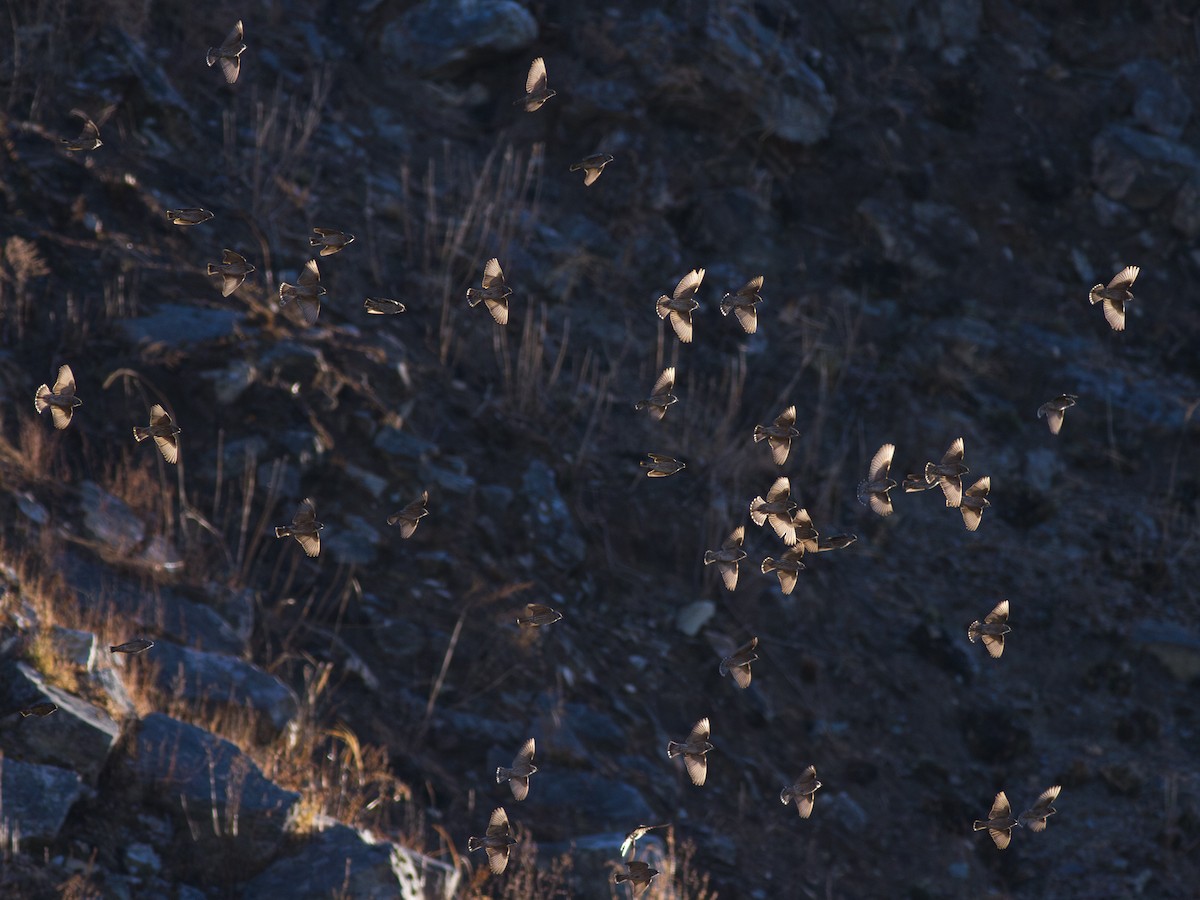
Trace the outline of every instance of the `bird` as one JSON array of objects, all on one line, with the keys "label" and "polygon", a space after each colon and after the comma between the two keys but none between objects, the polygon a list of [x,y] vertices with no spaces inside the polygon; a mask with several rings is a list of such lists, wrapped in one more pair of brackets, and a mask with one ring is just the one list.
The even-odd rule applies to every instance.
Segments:
[{"label": "bird", "polygon": [[1097,284],[1091,289],[1089,297],[1092,305],[1103,302],[1103,309],[1106,320],[1113,330],[1122,332],[1125,328],[1125,304],[1133,300],[1134,296],[1130,288],[1140,273],[1140,266],[1126,266],[1107,285]]},{"label": "bird", "polygon": [[562,613],[546,605],[534,603],[527,603],[523,615],[517,616],[516,623],[519,627],[525,628],[538,627],[555,623],[562,619]]},{"label": "bird", "polygon": [[648,826],[646,825],[640,825],[627,834],[620,847],[619,855],[623,858],[636,843],[650,831],[666,827],[670,824],[665,822],[664,824]]},{"label": "bird", "polygon": [[295,300],[306,323],[310,325],[314,325],[320,313],[320,302],[319,297],[327,293],[325,288],[320,285],[320,275],[316,259],[310,259],[301,270],[296,284],[281,283],[279,287],[279,304],[284,307],[290,300]]},{"label": "bird", "polygon": [[691,314],[699,305],[694,296],[704,277],[705,270],[701,268],[692,270],[682,277],[670,297],[664,294],[657,300],[656,311],[660,319],[669,319],[675,332],[682,343],[692,343],[693,331]]},{"label": "bird", "polygon": [[181,429],[173,422],[172,418],[160,404],[153,404],[150,410],[149,427],[134,426],[133,433],[135,440],[139,443],[152,436],[165,462],[172,464],[176,464],[178,460],[178,442],[177,435],[181,433]]},{"label": "bird", "polygon": [[735,590],[738,582],[739,562],[746,558],[746,554],[742,548],[744,540],[744,526],[739,525],[731,531],[719,550],[706,550],[704,557],[704,565],[716,564],[722,578],[725,588],[730,591]]},{"label": "bird", "polygon": [[1074,406],[1078,399],[1078,395],[1068,394],[1061,394],[1043,404],[1037,410],[1038,418],[1045,418],[1051,434],[1056,436],[1060,432],[1064,419],[1066,410]]},{"label": "bird", "polygon": [[1020,825],[1029,828],[1031,832],[1039,833],[1045,830],[1047,826],[1047,818],[1056,813],[1056,809],[1052,805],[1057,798],[1061,790],[1061,785],[1054,785],[1043,792],[1035,801],[1032,807],[1021,814],[1018,820]]},{"label": "bird", "polygon": [[336,229],[313,227],[314,236],[310,236],[310,247],[320,246],[319,255],[323,257],[331,255],[340,251],[355,239],[354,235],[348,234]]},{"label": "bird", "polygon": [[870,462],[868,477],[859,483],[857,493],[859,502],[870,507],[874,512],[883,517],[890,516],[894,510],[888,492],[896,486],[896,482],[887,477],[896,447],[890,443],[882,445]]},{"label": "bird", "polygon": [[629,882],[633,889],[633,896],[638,896],[646,890],[655,876],[659,874],[658,870],[652,867],[646,862],[639,860],[632,860],[625,863],[627,871],[615,874],[615,883]]},{"label": "bird", "polygon": [[320,542],[319,533],[325,525],[316,521],[315,505],[310,498],[306,498],[301,503],[290,525],[276,526],[275,533],[277,538],[292,536],[297,540],[308,557],[318,557],[320,550]]},{"label": "bird", "polygon": [[514,102],[514,105],[523,105],[525,112],[533,112],[537,110],[549,99],[556,96],[556,91],[547,88],[547,71],[543,57],[533,59],[528,72],[525,89],[526,95]]},{"label": "bird", "polygon": [[805,552],[815,553],[820,551],[819,533],[816,529],[807,510],[802,508],[794,513],[792,517],[793,530],[798,545],[802,546]]},{"label": "bird", "polygon": [[387,521],[390,526],[400,525],[401,539],[408,539],[413,535],[421,519],[427,515],[428,491],[424,490],[420,497],[413,501],[397,512],[389,516]]},{"label": "bird", "polygon": [[779,558],[766,557],[761,564],[761,571],[765,574],[773,571],[777,575],[783,595],[791,595],[798,580],[798,573],[806,568],[801,559],[804,553],[803,545],[798,545],[792,549],[787,551]]},{"label": "bird", "polygon": [[755,652],[759,639],[754,635],[749,641],[721,660],[719,667],[719,672],[722,676],[731,675],[735,684],[742,689],[748,688],[751,683],[752,675],[750,665],[759,658]]},{"label": "bird", "polygon": [[485,837],[470,836],[468,840],[468,852],[484,849],[488,858],[489,867],[493,874],[503,874],[508,862],[510,845],[517,843],[517,839],[512,834],[507,814],[501,806],[492,811]]},{"label": "bird", "polygon": [[522,801],[527,797],[529,789],[529,777],[538,771],[537,767],[532,762],[536,747],[534,738],[530,738],[522,746],[514,758],[511,768],[497,767],[496,774],[496,780],[497,784],[508,782],[514,798],[518,802]]},{"label": "bird", "polygon": [[762,496],[757,496],[750,502],[749,513],[756,526],[762,527],[768,520],[779,537],[789,546],[795,545],[797,539],[792,521],[792,513],[798,506],[790,497],[790,480],[785,476],[780,476],[773,484],[768,492],[765,501]]},{"label": "bird", "polygon": [[599,178],[607,164],[611,163],[614,159],[612,155],[602,153],[586,157],[570,166],[571,172],[582,170],[584,174],[584,186],[590,186]]},{"label": "bird", "polygon": [[822,787],[822,783],[816,778],[815,766],[811,765],[805,769],[794,783],[783,788],[780,793],[780,801],[784,805],[794,801],[800,817],[805,819],[809,818],[813,809],[816,790]]},{"label": "bird", "polygon": [[214,215],[211,211],[201,208],[183,208],[179,209],[166,211],[166,218],[173,224],[181,226],[194,226],[212,219]]},{"label": "bird", "polygon": [[669,741],[667,749],[668,758],[674,758],[682,754],[690,777],[694,785],[701,786],[705,784],[707,773],[706,753],[714,748],[709,740],[710,734],[709,719],[706,717],[696,722],[688,736],[683,742]]},{"label": "bird", "polygon": [[222,253],[222,260],[221,264],[209,263],[207,269],[208,275],[220,275],[222,279],[222,293],[224,297],[230,296],[244,281],[245,277],[256,270],[254,266],[248,263],[244,257],[229,249],[224,249]]},{"label": "bird", "polygon": [[243,42],[243,22],[239,19],[220,47],[208,49],[206,60],[210,68],[219,61],[227,83],[232,84],[236,82],[240,72],[240,55],[246,50],[246,46]]},{"label": "bird", "polygon": [[373,298],[367,297],[364,302],[364,308],[367,313],[373,315],[393,315],[405,312],[406,308],[404,303],[393,299],[381,298]]},{"label": "bird", "polygon": [[76,396],[76,383],[70,366],[65,364],[59,368],[53,389],[45,384],[40,385],[35,393],[35,409],[39,415],[47,408],[51,409],[54,428],[61,430],[67,428],[72,421],[74,410],[82,405],[82,401]]},{"label": "bird", "polygon": [[958,508],[962,497],[962,487],[961,476],[968,473],[969,469],[963,464],[964,450],[964,440],[960,436],[949,447],[938,464],[927,462],[925,466],[925,479],[928,485],[939,484],[943,490],[947,507]]},{"label": "bird", "polygon": [[1002,850],[1007,848],[1010,842],[1012,828],[1019,826],[1019,821],[1011,816],[1011,809],[1004,791],[1000,791],[995,797],[986,821],[974,820],[974,831],[987,830],[998,849]]},{"label": "bird", "polygon": [[110,647],[110,653],[137,654],[153,648],[155,645],[153,641],[145,639],[138,639]]},{"label": "bird", "polygon": [[46,717],[57,711],[60,708],[52,702],[47,701],[43,701],[20,710],[20,715],[24,718],[31,716],[42,717]]},{"label": "bird", "polygon": [[799,436],[799,431],[794,427],[796,420],[796,407],[791,405],[775,418],[774,423],[768,426],[755,425],[753,438],[756,443],[767,440],[775,464],[780,466],[784,465],[790,452],[791,440]]},{"label": "bird", "polygon": [[103,145],[99,135],[98,127],[93,120],[80,112],[75,112],[84,121],[79,137],[73,140],[60,139],[66,150],[77,152],[83,152],[95,150]]},{"label": "bird", "polygon": [[929,482],[923,473],[912,473],[905,476],[901,484],[904,491],[909,493],[926,491],[938,486],[938,481]]},{"label": "bird", "polygon": [[651,461],[642,460],[639,465],[647,469],[646,476],[653,478],[659,478],[671,476],[686,468],[686,463],[671,457],[651,452],[647,454]]},{"label": "bird", "polygon": [[491,258],[485,265],[482,281],[482,289],[468,288],[466,295],[469,305],[473,308],[483,301],[497,324],[506,325],[509,317],[508,298],[513,293],[506,283],[503,272],[497,258]]},{"label": "bird", "polygon": [[973,532],[977,530],[980,524],[983,510],[990,506],[990,501],[986,498],[990,491],[990,476],[983,476],[964,492],[961,502],[960,510],[967,530]]},{"label": "bird", "polygon": [[1005,635],[1011,633],[1011,628],[1007,623],[1009,615],[1009,601],[1006,599],[999,602],[985,618],[982,623],[977,620],[968,625],[968,636],[970,641],[974,643],[981,639],[990,656],[997,659],[1002,656],[1005,645]]},{"label": "bird", "polygon": [[756,304],[763,300],[759,293],[763,285],[764,277],[760,275],[751,279],[735,292],[725,294],[720,303],[720,311],[724,317],[733,311],[745,333],[754,334],[757,328],[757,321]]},{"label": "bird", "polygon": [[843,549],[857,541],[857,536],[853,534],[840,533],[829,536],[823,536],[819,538],[816,552],[826,552]]},{"label": "bird", "polygon": [[667,407],[678,400],[677,396],[672,393],[676,372],[675,367],[666,367],[653,386],[650,396],[636,403],[635,410],[648,409],[651,416],[658,420],[662,420],[665,416]]}]

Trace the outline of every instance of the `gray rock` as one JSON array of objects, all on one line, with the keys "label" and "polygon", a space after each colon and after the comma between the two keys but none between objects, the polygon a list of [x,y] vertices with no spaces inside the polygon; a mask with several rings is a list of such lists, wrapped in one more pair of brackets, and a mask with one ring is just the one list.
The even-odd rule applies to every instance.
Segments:
[{"label": "gray rock", "polygon": [[1174,228],[1190,239],[1200,236],[1200,171],[1187,176],[1176,194],[1174,207],[1172,212],[1171,223]]},{"label": "gray rock", "polygon": [[716,605],[710,600],[700,600],[681,608],[676,615],[676,627],[684,634],[689,637],[695,637],[701,629],[716,613]]},{"label": "gray rock", "polygon": [[256,378],[257,372],[253,364],[245,360],[235,359],[222,369],[199,372],[200,377],[211,383],[218,402],[225,406],[235,402]]},{"label": "gray rock", "polygon": [[96,636],[89,632],[65,628],[55,625],[49,629],[48,636],[55,658],[91,672],[95,664],[97,649]]},{"label": "gray rock", "polygon": [[1180,681],[1188,683],[1200,676],[1200,637],[1177,624],[1147,620],[1143,620],[1136,625],[1131,636],[1134,642],[1153,655]]},{"label": "gray rock", "polygon": [[1143,129],[1175,140],[1181,136],[1190,118],[1193,105],[1164,62],[1154,59],[1137,59],[1125,64],[1119,71],[1120,78],[1129,85],[1133,92],[1132,111],[1134,119]]},{"label": "gray rock", "polygon": [[144,541],[146,533],[144,522],[121,500],[110,494],[93,482],[85,480],[80,486],[80,495],[84,527],[92,538],[122,555],[128,555]]},{"label": "gray rock", "polygon": [[161,304],[153,315],[124,320],[119,324],[126,337],[133,343],[160,343],[176,347],[188,346],[233,336],[241,322],[242,314],[230,309],[212,309],[195,306],[175,304]]},{"label": "gray rock", "polygon": [[409,9],[398,19],[385,24],[382,34],[382,51],[400,64],[425,77],[451,74],[497,55],[514,53],[531,45],[538,38],[538,25],[532,14],[515,0],[426,0]]},{"label": "gray rock", "polygon": [[349,564],[368,565],[374,562],[377,557],[376,548],[380,541],[379,530],[360,516],[350,515],[345,517],[336,529],[326,529],[322,534],[322,550],[338,562]]},{"label": "gray rock", "polygon": [[476,482],[467,472],[466,461],[458,457],[445,457],[441,461],[444,465],[435,465],[426,461],[419,466],[419,477],[423,484],[435,485],[452,494],[465,495],[470,493],[474,489]]},{"label": "gray rock", "polygon": [[83,793],[83,788],[79,775],[73,771],[53,766],[34,764],[0,756],[0,793],[3,799],[3,820],[8,831],[19,842],[29,841],[50,842],[56,838],[70,809]]},{"label": "gray rock", "polygon": [[966,49],[978,38],[982,13],[982,0],[921,0],[916,7],[916,33],[921,44],[929,50],[940,50],[944,59],[955,64],[963,58]]},{"label": "gray rock", "polygon": [[217,703],[250,707],[264,715],[266,730],[277,734],[283,731],[298,713],[298,703],[294,692],[279,679],[238,658],[220,653],[212,653],[178,645],[168,641],[160,641],[151,652],[158,667],[154,683],[159,690],[181,699],[197,703]]},{"label": "gray rock", "polygon": [[407,433],[395,428],[388,427],[380,430],[375,437],[373,442],[375,447],[390,455],[404,459],[416,461],[437,454],[438,448],[436,444]]},{"label": "gray rock", "polygon": [[923,278],[930,279],[942,277],[979,245],[978,234],[953,206],[925,201],[908,205],[880,197],[872,197],[861,201],[857,211],[878,236],[883,254],[888,261],[907,268]]},{"label": "gray rock", "polygon": [[333,895],[374,900],[452,900],[459,887],[459,872],[449,865],[389,842],[373,842],[363,833],[339,823],[300,845],[298,853],[281,858],[245,886],[243,900],[273,900],[282,896],[295,900],[326,900]]},{"label": "gray rock", "polygon": [[522,483],[524,498],[528,504],[528,510],[522,515],[539,553],[559,569],[570,569],[582,563],[586,555],[586,547],[578,532],[568,506],[558,489],[554,471],[541,460],[533,460],[525,472]]},{"label": "gray rock", "polygon": [[1104,127],[1094,139],[1091,146],[1093,179],[1097,187],[1108,197],[1136,209],[1151,209],[1157,207],[1176,192],[1186,180],[1200,171],[1200,155],[1188,145],[1155,135],[1150,135],[1124,125],[1111,124]]},{"label": "gray rock", "polygon": [[148,844],[135,842],[125,847],[122,856],[126,871],[136,876],[145,877],[153,876],[161,870],[162,864],[161,859],[152,846]]},{"label": "gray rock", "polygon": [[557,819],[563,822],[562,831],[547,826],[538,832],[550,840],[563,839],[592,829],[611,830],[630,829],[632,823],[649,823],[654,820],[654,814],[640,792],[630,784],[589,771],[562,770],[548,766],[533,778],[528,797],[522,804],[523,818],[532,821]]},{"label": "gray rock", "polygon": [[344,474],[362,487],[375,499],[379,499],[387,489],[388,483],[386,479],[371,471],[347,462],[343,467]]}]

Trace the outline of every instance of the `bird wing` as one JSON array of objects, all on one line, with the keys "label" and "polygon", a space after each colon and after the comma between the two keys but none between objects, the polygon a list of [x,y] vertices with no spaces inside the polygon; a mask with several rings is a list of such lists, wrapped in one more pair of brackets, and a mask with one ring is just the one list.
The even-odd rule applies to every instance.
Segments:
[{"label": "bird wing", "polygon": [[757,314],[754,307],[738,306],[734,308],[734,312],[745,333],[750,334],[755,334],[757,327]]},{"label": "bird wing", "polygon": [[780,476],[772,485],[767,495],[766,499],[768,503],[772,503],[782,499],[790,495],[790,482],[789,478],[785,476]]},{"label": "bird wing", "polygon": [[308,286],[314,286],[318,284],[320,280],[320,275],[316,259],[311,259],[305,264],[298,277],[298,284]]},{"label": "bird wing", "polygon": [[529,69],[526,82],[526,92],[531,94],[535,92],[539,92],[545,89],[547,85],[547,72],[543,57],[538,57],[533,60]]},{"label": "bird wing", "polygon": [[668,393],[672,390],[674,384],[676,371],[674,367],[667,367],[663,371],[655,383],[651,392],[653,396],[662,395]]},{"label": "bird wing", "polygon": [[513,761],[513,768],[531,764],[535,753],[536,747],[534,738],[529,738],[518,752]]},{"label": "bird wing", "polygon": [[686,753],[684,755],[685,764],[690,778],[694,785],[701,786],[705,784],[707,772],[707,764],[705,755]]},{"label": "bird wing", "polygon": [[703,741],[707,741],[710,736],[710,726],[709,719],[706,717],[695,723],[689,735],[688,740],[691,743]]},{"label": "bird wing", "polygon": [[155,443],[166,462],[170,464],[176,464],[178,460],[178,445],[177,440],[174,435],[155,435],[154,438]]},{"label": "bird wing", "polygon": [[964,439],[960,436],[949,446],[942,459],[942,465],[948,465],[954,463],[961,463],[964,457],[965,451]]},{"label": "bird wing", "polygon": [[997,604],[984,620],[988,624],[1005,623],[1009,616],[1009,601],[1005,599]]},{"label": "bird wing", "polygon": [[969,495],[975,497],[986,497],[990,492],[990,476],[983,476],[974,483],[966,492]]},{"label": "bird wing", "polygon": [[504,276],[500,265],[497,258],[490,258],[485,265],[482,281],[482,285],[485,290],[497,284],[504,285]]},{"label": "bird wing", "polygon": [[671,310],[669,318],[672,326],[679,339],[682,343],[691,343],[693,336],[693,325],[690,311]]},{"label": "bird wing", "polygon": [[728,591],[733,591],[737,588],[739,573],[739,567],[737,562],[723,561],[718,561],[718,569],[722,578],[724,586]]},{"label": "bird wing", "polygon": [[758,293],[761,289],[764,281],[764,276],[760,275],[752,278],[741,288],[736,293],[745,296],[751,296]]},{"label": "bird wing", "polygon": [[1127,266],[1112,279],[1107,287],[1108,290],[1127,289],[1134,283],[1140,272],[1140,267],[1136,266]]},{"label": "bird wing", "polygon": [[881,446],[871,461],[869,467],[869,480],[876,481],[886,479],[892,462],[895,450],[894,444],[887,443]]},{"label": "bird wing", "polygon": [[731,550],[741,548],[744,542],[744,526],[740,525],[731,531],[728,537],[722,545],[722,549]]},{"label": "bird wing", "polygon": [[981,639],[990,656],[997,659],[1002,656],[1004,648],[1004,639],[1003,635],[997,636],[986,634],[982,634]]},{"label": "bird wing", "polygon": [[1124,301],[1107,298],[1104,301],[1103,309],[1106,320],[1112,329],[1116,331],[1123,331],[1125,328],[1125,316]]},{"label": "bird wing", "polygon": [[1009,818],[1011,814],[1011,807],[1004,791],[1000,791],[995,796],[993,804],[989,812],[989,819]]},{"label": "bird wing", "polygon": [[509,310],[507,298],[502,298],[498,299],[489,297],[484,298],[486,307],[496,323],[503,326],[507,325],[509,317]]},{"label": "bird wing", "polygon": [[705,270],[701,269],[694,269],[681,278],[674,290],[672,295],[674,299],[681,299],[693,295],[701,284],[703,279]]},{"label": "bird wing", "polygon": [[53,393],[57,394],[65,398],[69,398],[74,396],[76,389],[76,383],[71,369],[69,365],[64,364],[60,368],[57,374],[56,380],[53,386]]}]

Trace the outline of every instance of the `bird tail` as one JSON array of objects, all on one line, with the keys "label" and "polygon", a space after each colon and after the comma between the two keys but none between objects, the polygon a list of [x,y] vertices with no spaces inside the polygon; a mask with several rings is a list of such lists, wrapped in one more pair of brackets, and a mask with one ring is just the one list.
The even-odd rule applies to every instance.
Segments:
[{"label": "bird tail", "polygon": [[133,426],[133,433],[135,441],[139,443],[150,437],[150,432],[149,428],[141,426]]},{"label": "bird tail", "polygon": [[627,872],[618,872],[615,876],[615,883],[621,883],[631,881],[631,875]]},{"label": "bird tail", "polygon": [[670,312],[669,303],[670,298],[666,295],[661,295],[656,304],[656,312],[660,319],[666,319]]},{"label": "bird tail", "polygon": [[711,564],[717,561],[717,555],[715,551],[707,550],[709,551],[705,551],[704,560],[704,564],[707,565]]},{"label": "bird tail", "polygon": [[985,830],[989,828],[988,823],[979,820],[975,820],[973,826],[973,830],[976,831]]},{"label": "bird tail", "polygon": [[220,274],[220,271],[217,265],[210,262],[207,266],[207,274],[211,276],[212,275]]},{"label": "bird tail", "polygon": [[207,52],[206,61],[208,66],[211,67],[217,62],[220,57],[219,51],[215,48],[209,48]]},{"label": "bird tail", "polygon": [[584,168],[583,164],[577,163],[570,165],[569,171],[573,172],[578,171]]},{"label": "bird tail", "polygon": [[968,626],[968,638],[973,643],[977,642],[980,636],[980,630],[981,624],[977,619]]},{"label": "bird tail", "polygon": [[760,442],[768,437],[763,426],[761,425],[756,425],[754,431],[753,438],[756,443]]},{"label": "bird tail", "polygon": [[727,316],[733,309],[735,305],[729,295],[726,295],[720,302],[720,311],[723,316]]},{"label": "bird tail", "polygon": [[481,292],[473,288],[468,288],[466,294],[469,306],[473,308],[483,301],[484,298]]},{"label": "bird tail", "polygon": [[642,400],[635,403],[634,410],[641,410],[645,408],[647,404],[645,400]]},{"label": "bird tail", "polygon": [[469,851],[472,852],[483,848],[484,845],[480,838],[473,836],[469,837],[467,846]]},{"label": "bird tail", "polygon": [[865,506],[869,504],[869,492],[867,489],[870,481],[865,479],[857,485],[857,498],[860,503]]},{"label": "bird tail", "polygon": [[925,466],[925,478],[927,483],[932,484],[937,480],[936,465],[931,462],[927,462]]},{"label": "bird tail", "polygon": [[496,780],[497,784],[503,783],[505,781],[509,780],[512,771],[501,767],[497,767],[496,774]]},{"label": "bird tail", "polygon": [[765,522],[767,518],[767,514],[761,512],[758,508],[767,502],[760,496],[756,496],[751,502],[749,510],[749,514],[757,526],[761,527]]},{"label": "bird tail", "polygon": [[279,302],[281,306],[286,304],[291,298],[290,292],[294,290],[296,287],[285,282],[280,284],[279,289]]},{"label": "bird tail", "polygon": [[45,398],[51,393],[50,386],[43,384],[37,390],[35,397],[35,409],[39,415],[46,409],[49,404]]},{"label": "bird tail", "polygon": [[277,538],[289,537],[292,533],[290,526],[275,526],[275,534]]},{"label": "bird tail", "polygon": [[761,570],[763,573],[767,573],[777,570],[776,562],[772,557],[767,557],[762,561]]},{"label": "bird tail", "polygon": [[674,741],[669,741],[667,751],[668,757],[672,758],[684,752],[684,745]]}]

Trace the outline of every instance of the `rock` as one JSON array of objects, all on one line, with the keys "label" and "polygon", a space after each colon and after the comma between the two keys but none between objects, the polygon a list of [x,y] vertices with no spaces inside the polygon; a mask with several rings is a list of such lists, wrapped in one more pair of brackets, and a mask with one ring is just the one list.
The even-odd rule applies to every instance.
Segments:
[{"label": "rock", "polygon": [[74,771],[54,766],[34,764],[0,756],[0,795],[3,799],[3,822],[6,829],[23,844],[27,841],[50,842],[56,838],[70,809],[83,793],[83,788],[79,775]]},{"label": "rock", "polygon": [[395,428],[382,428],[376,435],[373,442],[374,446],[392,456],[399,457],[403,459],[416,461],[436,454],[438,450],[437,445]]},{"label": "rock", "polygon": [[589,829],[612,830],[629,829],[631,823],[651,823],[655,815],[639,791],[630,784],[589,771],[564,770],[548,766],[531,780],[530,792],[522,805],[522,817],[529,822],[559,820],[562,829],[539,825],[539,834],[549,840],[564,839]]},{"label": "rock", "polygon": [[217,401],[221,404],[227,406],[235,402],[256,378],[257,373],[253,364],[245,360],[235,359],[222,369],[202,371],[198,375],[212,384]]},{"label": "rock", "polygon": [[150,845],[136,842],[126,846],[122,855],[126,871],[136,876],[147,877],[157,874],[161,869],[162,865],[160,857]]},{"label": "rock", "polygon": [[982,0],[923,0],[917,4],[915,32],[923,46],[930,50],[940,50],[943,59],[955,65],[965,56],[967,48],[978,38],[982,13]]},{"label": "rock", "polygon": [[511,54],[529,47],[538,37],[538,25],[532,14],[515,0],[426,0],[407,10],[400,18],[384,25],[381,38],[383,52],[398,63],[425,77],[452,74],[500,54]]},{"label": "rock", "polygon": [[373,472],[351,463],[346,463],[343,467],[343,471],[347,477],[352,479],[376,500],[381,498],[388,485],[387,480]]},{"label": "rock", "polygon": [[446,465],[434,465],[424,460],[419,468],[419,478],[423,484],[435,485],[452,494],[465,495],[470,493],[475,487],[475,480],[468,474],[465,460],[458,457],[445,457],[440,461]]},{"label": "rock", "polygon": [[337,529],[327,529],[322,536],[322,550],[339,562],[348,564],[369,565],[377,559],[376,548],[380,541],[379,531],[362,517],[355,515],[347,515]]},{"label": "rock", "polygon": [[1178,681],[1188,683],[1200,676],[1200,636],[1176,624],[1143,619],[1135,627],[1131,636],[1133,642],[1156,657]]},{"label": "rock", "polygon": [[1143,129],[1173,139],[1178,139],[1182,134],[1190,118],[1192,105],[1186,94],[1165,64],[1159,60],[1143,58],[1131,61],[1120,68],[1119,75],[1132,91],[1132,111],[1134,119]]},{"label": "rock", "polygon": [[880,242],[883,255],[887,261],[906,268],[927,280],[943,277],[979,244],[978,234],[955,208],[948,205],[929,202],[914,203],[909,206],[879,196],[862,200],[857,209],[858,213],[875,232]]},{"label": "rock", "polygon": [[57,659],[90,672],[95,667],[97,649],[96,637],[93,633],[60,627],[56,625],[49,628],[48,637],[54,654]]},{"label": "rock", "polygon": [[298,854],[281,857],[269,868],[247,884],[241,896],[246,900],[273,900],[282,896],[295,900],[325,900],[333,895],[375,900],[453,900],[459,887],[459,872],[451,866],[392,843],[371,841],[365,833],[337,824],[300,845]]},{"label": "rock", "polygon": [[83,525],[92,538],[121,555],[128,555],[145,540],[145,523],[123,501],[110,494],[91,481],[84,481],[80,486],[81,505],[83,514]]},{"label": "rock", "polygon": [[1200,236],[1200,171],[1188,176],[1181,186],[1175,197],[1175,203],[1171,219],[1172,226],[1188,238],[1193,239]]},{"label": "rock", "polygon": [[174,347],[190,346],[204,342],[233,337],[242,319],[241,314],[232,309],[211,309],[197,306],[174,304],[161,304],[152,315],[121,321],[120,326],[128,340],[135,344],[144,343],[160,343]]},{"label": "rock", "polygon": [[197,703],[218,703],[250,707],[264,715],[268,732],[281,733],[298,713],[297,698],[291,689],[277,678],[238,658],[220,653],[212,653],[178,645],[168,641],[160,641],[152,651],[152,660],[158,667],[154,685],[161,691],[177,698]]},{"label": "rock", "polygon": [[576,528],[573,518],[558,488],[554,471],[542,461],[536,459],[531,462],[524,475],[522,483],[524,498],[529,505],[522,518],[539,553],[557,568],[568,570],[582,563],[586,555],[586,547]]},{"label": "rock", "polygon": [[[23,662],[7,661],[0,669],[0,709],[6,716],[0,723],[0,749],[6,756],[34,763],[56,766],[76,771],[88,784],[94,784],[105,766],[109,752],[120,735],[119,726],[102,710],[47,683],[41,674]],[[60,708],[50,716],[22,718],[15,714],[20,710],[42,701],[52,702]]]},{"label": "rock", "polygon": [[1104,127],[1094,139],[1091,146],[1093,182],[1106,196],[1136,209],[1153,209],[1175,194],[1185,181],[1200,171],[1200,155],[1188,145],[1155,135],[1150,135],[1124,125],[1111,124]]},{"label": "rock", "polygon": [[710,600],[700,600],[690,604],[679,610],[676,617],[676,627],[684,634],[689,637],[695,637],[703,626],[716,614],[716,605]]}]

